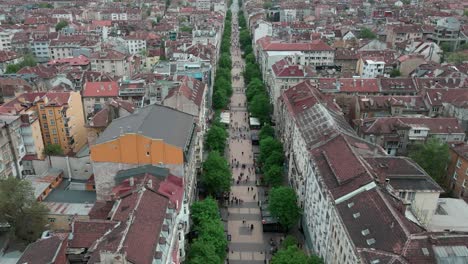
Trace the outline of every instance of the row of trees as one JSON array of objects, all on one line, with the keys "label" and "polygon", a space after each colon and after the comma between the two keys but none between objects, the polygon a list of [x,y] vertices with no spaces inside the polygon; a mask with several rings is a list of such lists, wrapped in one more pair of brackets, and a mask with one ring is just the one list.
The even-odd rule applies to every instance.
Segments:
[{"label": "row of trees", "polygon": [[251,115],[259,119],[262,124],[270,123],[270,116],[272,112],[272,107],[270,103],[267,90],[262,80],[262,75],[258,64],[256,63],[252,48],[252,41],[243,12],[239,11],[238,15],[239,19],[240,34],[239,38],[240,44],[246,64],[243,74],[245,82],[247,85],[246,95],[247,97],[248,109]]},{"label": "row of trees", "polygon": [[280,250],[274,255],[271,261],[272,264],[322,264],[325,262],[321,258],[314,255],[310,256],[305,255],[302,250],[298,249],[298,241],[292,236],[287,236],[283,241],[280,246]]},{"label": "row of trees", "polygon": [[232,62],[230,52],[231,44],[231,40],[232,24],[231,26],[232,15],[231,11],[227,11],[226,17],[220,50],[221,54],[218,63],[218,68],[217,70],[213,88],[213,95],[212,99],[213,103],[213,108],[217,110],[225,109],[229,103],[229,99],[233,93],[232,88],[232,74],[231,76]]},{"label": "row of trees", "polygon": [[196,238],[190,246],[187,262],[190,264],[214,264],[223,263],[226,257],[227,239],[224,230],[223,222],[220,217],[219,210],[215,199],[208,197],[202,201],[198,201],[193,204],[191,210],[191,218],[193,222],[193,230],[196,234]]}]

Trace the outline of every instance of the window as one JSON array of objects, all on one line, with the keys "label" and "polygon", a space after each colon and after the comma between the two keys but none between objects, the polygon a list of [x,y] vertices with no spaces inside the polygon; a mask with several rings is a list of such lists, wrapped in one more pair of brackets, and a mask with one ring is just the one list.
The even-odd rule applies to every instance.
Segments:
[{"label": "window", "polygon": [[54,144],[59,144],[59,142],[57,138],[52,139],[54,140]]},{"label": "window", "polygon": [[53,120],[51,120],[50,123],[50,125],[55,125],[55,121]]},{"label": "window", "polygon": [[420,134],[421,132],[421,130],[414,130],[414,134]]},{"label": "window", "polygon": [[408,192],[407,200],[412,201],[414,200],[415,196],[415,192]]},{"label": "window", "polygon": [[42,114],[42,119],[46,120],[47,119],[46,114]]},{"label": "window", "polygon": [[400,198],[405,199],[406,197],[406,192],[400,192],[399,195]]},{"label": "window", "polygon": [[459,157],[457,160],[456,166],[457,168],[461,168],[462,163]]},{"label": "window", "polygon": [[466,181],[468,180],[464,179],[462,185],[463,188],[467,187],[466,186]]},{"label": "window", "polygon": [[57,218],[48,218],[48,220],[50,223],[54,223],[56,219]]},{"label": "window", "polygon": [[56,128],[52,129],[52,134],[55,135],[57,134],[57,130],[55,129]]},{"label": "window", "polygon": [[53,115],[53,110],[48,110],[49,115]]},{"label": "window", "polygon": [[454,171],[453,178],[455,180],[457,180],[457,176],[458,176],[456,171],[455,173]]}]

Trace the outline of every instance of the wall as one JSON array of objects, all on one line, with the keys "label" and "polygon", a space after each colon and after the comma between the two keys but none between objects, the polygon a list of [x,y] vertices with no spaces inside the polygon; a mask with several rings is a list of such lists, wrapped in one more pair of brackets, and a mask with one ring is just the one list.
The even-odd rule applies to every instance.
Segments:
[{"label": "wall", "polygon": [[439,192],[416,192],[414,200],[411,205],[411,209],[419,219],[423,225],[427,225],[431,220],[436,210],[439,197]]},{"label": "wall", "polygon": [[38,119],[31,123],[30,126],[32,133],[32,135],[34,142],[36,153],[37,157],[40,159],[44,159],[44,144],[42,136],[40,123]]},{"label": "wall", "polygon": [[69,106],[67,110],[66,116],[70,118],[69,124],[70,130],[70,135],[73,135],[75,143],[72,149],[76,154],[87,142],[87,132],[85,126],[84,128],[85,122],[83,110],[83,106],[80,93],[78,92],[70,92],[70,97],[68,102]]},{"label": "wall", "polygon": [[[49,220],[48,225],[49,223],[49,229],[51,230],[70,231],[70,219],[72,218],[79,221],[84,221],[89,220],[89,216],[87,215],[72,215],[56,214],[50,213],[46,215]],[[51,222],[51,218],[55,219],[53,220],[55,221]]]},{"label": "wall", "polygon": [[[468,191],[466,191],[466,187],[463,187],[463,183],[465,182],[465,186],[468,186],[468,162],[465,158],[461,157],[455,152],[451,148],[450,153],[450,158],[451,156],[450,162],[448,166],[446,180],[446,184],[451,191],[454,196],[459,198],[468,196]],[[460,160],[461,165],[457,168],[457,161]],[[456,171],[456,179],[453,178]]]},{"label": "wall", "polygon": [[[59,156],[50,156],[50,163],[52,168],[62,169],[64,176],[65,180],[70,178],[70,171],[71,173],[71,178],[75,180],[87,180],[93,173],[93,168],[91,165],[89,155],[81,158],[71,157],[68,158],[70,168],[68,168],[67,163],[67,157]],[[43,160],[33,160],[33,165],[36,175],[42,175],[48,170],[49,166],[49,158],[47,157]]]}]

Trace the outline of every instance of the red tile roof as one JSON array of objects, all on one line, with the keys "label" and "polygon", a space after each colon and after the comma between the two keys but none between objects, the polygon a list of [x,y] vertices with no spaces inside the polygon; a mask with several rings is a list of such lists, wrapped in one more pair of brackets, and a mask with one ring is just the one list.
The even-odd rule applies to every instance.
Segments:
[{"label": "red tile roof", "polygon": [[371,78],[340,78],[339,81],[341,83],[339,91],[343,92],[347,92],[366,93],[378,93],[379,91],[379,85],[377,79]]},{"label": "red tile roof", "polygon": [[68,239],[68,248],[89,248],[102,236],[108,231],[114,228],[117,222],[113,221],[103,220],[89,220],[87,221],[77,221],[73,222],[73,229],[72,227],[73,232],[72,239]]},{"label": "red tile roof", "polygon": [[20,57],[16,52],[12,51],[0,51],[0,62],[6,62],[11,61],[15,59],[20,58]]},{"label": "red tile roof", "polygon": [[58,72],[56,68],[54,67],[48,67],[40,64],[38,65],[33,67],[29,67],[29,66],[23,68],[18,71],[17,74],[34,74],[41,78],[48,79],[50,79],[56,76]]},{"label": "red tile roof", "polygon": [[119,94],[119,87],[117,82],[113,81],[111,82],[86,82],[83,88],[83,97],[115,97],[117,98]]},{"label": "red tile roof", "polygon": [[176,96],[183,96],[185,97],[196,105],[201,108],[202,107],[201,102],[202,104],[203,97],[205,90],[205,84],[202,82],[194,78],[186,76],[181,76],[177,79],[180,81],[180,85],[171,89],[165,99],[170,98]]},{"label": "red tile roof", "polygon": [[335,50],[321,40],[315,40],[307,42],[301,42],[287,43],[275,40],[273,40],[269,37],[265,37],[258,40],[257,43],[261,46],[262,50],[267,51],[333,51]]},{"label": "red tile roof", "polygon": [[442,106],[443,103],[449,103],[455,106],[463,108],[468,108],[468,87],[461,89],[428,89],[424,91],[425,95],[424,97],[428,103],[432,106]]},{"label": "red tile roof", "polygon": [[274,64],[272,66],[273,73],[278,77],[304,77],[305,73],[302,65],[294,64],[290,58],[286,58],[281,60],[280,60]]},{"label": "red tile roof", "polygon": [[52,237],[41,239],[33,243],[29,244],[25,251],[17,263],[23,264],[23,263],[46,264],[52,263],[57,264],[64,264],[67,262],[63,262],[57,263],[57,259],[61,257],[59,253],[61,249],[63,242],[60,238],[56,236],[52,236]]},{"label": "red tile roof", "polygon": [[84,66],[89,65],[90,62],[87,57],[86,57],[82,55],[77,56],[79,57],[66,58],[62,59],[52,60],[47,63],[49,66],[54,65],[58,65],[67,64],[73,66]]},{"label": "red tile roof", "polygon": [[392,134],[396,133],[395,129],[400,127],[407,128],[411,127],[413,125],[419,127],[426,127],[430,130],[429,134],[438,134],[459,133],[463,135],[464,131],[456,118],[437,118],[419,117],[380,117],[376,118],[364,119],[361,131],[366,134]]},{"label": "red tile roof", "polygon": [[406,78],[400,77],[402,78],[381,78],[379,79],[382,93],[383,92],[390,92],[390,91],[403,93],[402,92],[416,93],[417,91],[416,85],[412,78]]}]

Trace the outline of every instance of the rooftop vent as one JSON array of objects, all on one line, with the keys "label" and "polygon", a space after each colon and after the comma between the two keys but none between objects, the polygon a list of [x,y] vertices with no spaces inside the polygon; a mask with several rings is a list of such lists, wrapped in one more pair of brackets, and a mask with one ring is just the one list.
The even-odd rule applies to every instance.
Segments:
[{"label": "rooftop vent", "polygon": [[422,251],[424,256],[429,256],[429,250],[426,248],[421,248]]},{"label": "rooftop vent", "polygon": [[359,217],[360,217],[360,213],[359,212],[354,214],[353,215],[353,216],[355,219]]},{"label": "rooftop vent", "polygon": [[352,203],[348,203],[348,208],[350,208],[354,206],[354,202],[350,202]]},{"label": "rooftop vent", "polygon": [[373,260],[369,263],[373,264],[377,264],[380,263],[380,260],[378,259],[374,259],[376,260]]},{"label": "rooftop vent", "polygon": [[375,244],[376,240],[373,238],[369,239],[366,240],[366,241],[369,246]]},{"label": "rooftop vent", "polygon": [[370,235],[370,233],[369,229],[364,229],[366,230],[362,230],[361,233],[363,236],[367,236],[369,233]]}]

